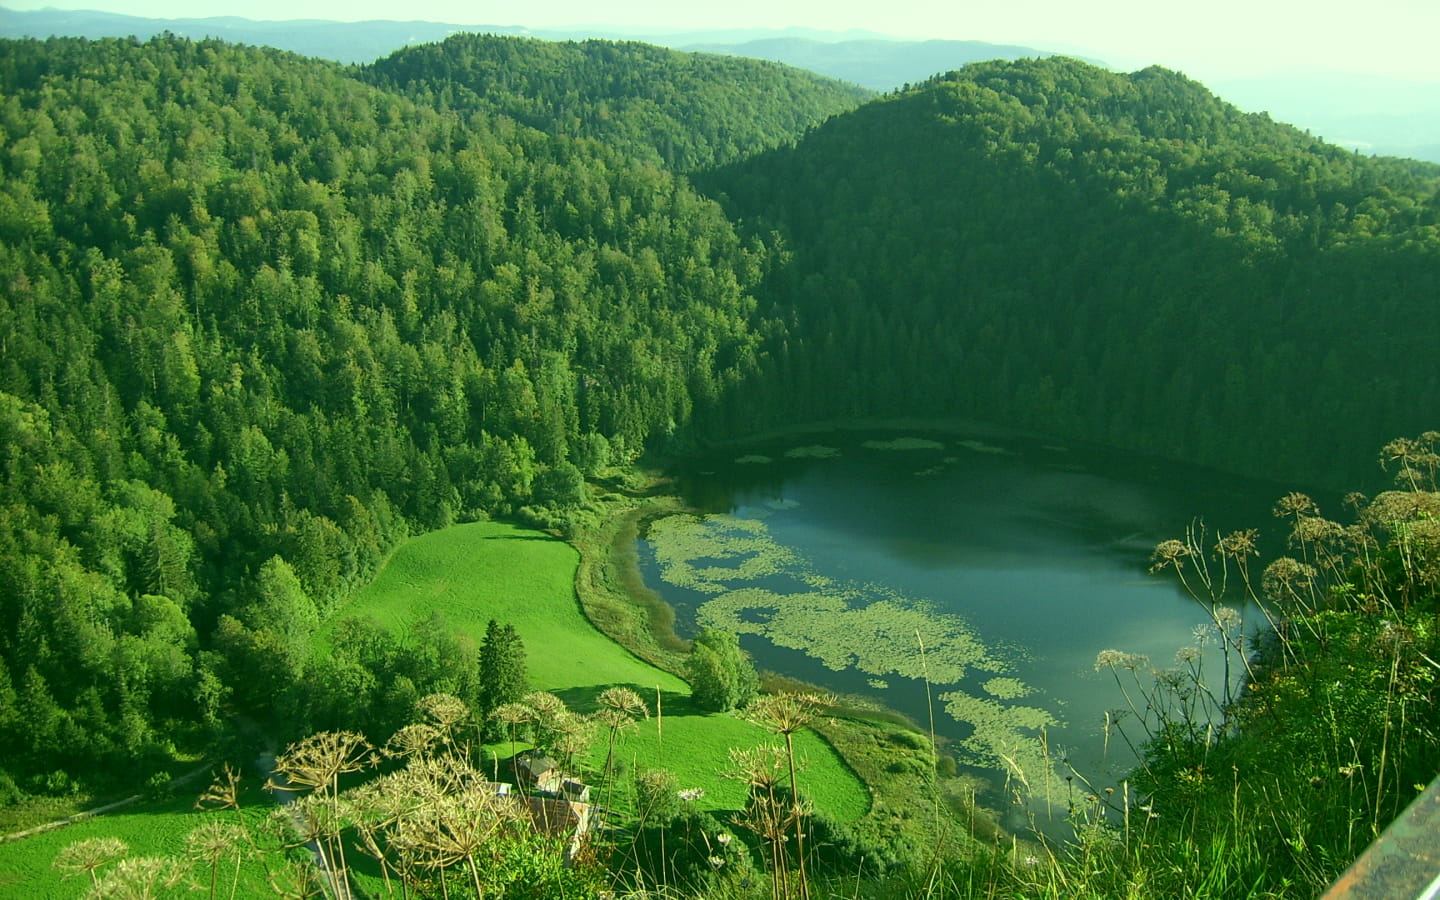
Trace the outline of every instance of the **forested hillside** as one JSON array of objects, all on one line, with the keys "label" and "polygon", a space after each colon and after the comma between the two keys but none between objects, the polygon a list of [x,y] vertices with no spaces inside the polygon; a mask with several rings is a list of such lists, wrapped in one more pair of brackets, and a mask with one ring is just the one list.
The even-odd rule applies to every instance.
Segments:
[{"label": "forested hillside", "polygon": [[[96,762],[111,773],[224,733],[236,712],[268,723],[303,714],[276,706],[302,671],[310,631],[329,605],[367,578],[384,552],[408,531],[529,508],[532,521],[560,523],[580,499],[582,473],[632,458],[654,440],[725,427],[717,402],[752,366],[759,340],[749,291],[764,261],[763,247],[743,245],[719,209],[674,176],[598,144],[550,137],[503,116],[436,110],[361,82],[341,67],[270,50],[160,37],[150,42],[14,41],[0,46],[0,284],[0,768],[23,785],[57,788]],[[418,690],[456,688],[442,649],[405,655]]]},{"label": "forested hillside", "polygon": [[779,231],[792,258],[762,293],[791,329],[761,382],[786,386],[770,395],[797,419],[893,411],[963,414],[1259,475],[1344,486],[1362,484],[1373,449],[1397,434],[1423,431],[1440,403],[1432,349],[1440,340],[1432,305],[1440,287],[1440,166],[1401,160],[1359,157],[1262,116],[1242,114],[1177,73],[1155,68],[1124,76],[1061,58],[977,64],[832,120],[792,148],[775,150],[698,179],[756,232]]},{"label": "forested hillside", "polygon": [[[50,40],[0,43],[0,800],[19,787],[63,791],[85,770],[142,776],[176,749],[224,739],[241,718],[282,734],[311,724],[299,691],[316,625],[404,535],[461,520],[510,515],[563,530],[580,515],[586,477],[651,450],[672,451],[778,424],[846,415],[966,415],[1257,474],[1342,483],[1390,436],[1424,431],[1440,396],[1430,357],[1440,335],[1428,305],[1440,287],[1440,167],[1356,157],[1260,117],[1241,115],[1183,77],[1160,69],[1119,76],[1066,59],[978,65],[824,121],[860,101],[856,91],[773,65],[599,42],[568,44],[466,36],[359,69],[219,42]],[[373,651],[372,676],[415,692],[474,690],[455,644],[438,625]]]},{"label": "forested hillside", "polygon": [[365,68],[363,76],[372,82],[424,98],[444,108],[502,114],[546,132],[597,139],[635,159],[662,164],[683,172],[724,164],[789,142],[813,124],[859,105],[871,92],[775,63],[752,59],[679,52],[641,43],[601,41],[555,42],[473,34],[460,34],[439,43],[403,49]]}]

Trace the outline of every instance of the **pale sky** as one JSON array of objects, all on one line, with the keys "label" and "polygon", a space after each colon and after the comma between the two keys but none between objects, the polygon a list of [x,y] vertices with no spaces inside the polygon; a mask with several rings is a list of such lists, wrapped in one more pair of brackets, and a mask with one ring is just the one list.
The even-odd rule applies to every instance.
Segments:
[{"label": "pale sky", "polygon": [[157,18],[233,15],[254,19],[423,20],[469,25],[520,25],[537,28],[583,25],[649,26],[672,29],[812,27],[827,30],[865,29],[900,38],[978,40],[1084,52],[1123,70],[1158,63],[1203,78],[1303,69],[1328,69],[1440,81],[1440,0],[1369,0],[1341,5],[1310,0],[848,0],[720,0],[696,3],[683,0],[384,0],[4,0],[1,5],[16,10],[50,7],[96,10]]}]

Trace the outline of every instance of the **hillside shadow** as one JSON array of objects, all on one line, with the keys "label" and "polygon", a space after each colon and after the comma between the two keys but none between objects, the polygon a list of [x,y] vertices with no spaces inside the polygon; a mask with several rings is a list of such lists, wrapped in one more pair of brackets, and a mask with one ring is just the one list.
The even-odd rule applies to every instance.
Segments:
[{"label": "hillside shadow", "polygon": [[[553,691],[571,711],[582,714],[592,714],[600,709],[598,698],[600,694],[612,687],[627,687],[634,688],[646,705],[649,715],[655,715],[656,691],[636,689],[634,685],[593,685]],[[660,694],[661,706],[664,715],[706,715],[709,711],[702,709],[687,695],[672,691],[661,690]]]}]

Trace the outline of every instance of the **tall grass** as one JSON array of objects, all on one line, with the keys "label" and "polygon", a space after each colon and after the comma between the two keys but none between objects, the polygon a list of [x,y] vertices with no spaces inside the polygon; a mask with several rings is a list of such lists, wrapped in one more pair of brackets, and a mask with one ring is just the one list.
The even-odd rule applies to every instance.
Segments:
[{"label": "tall grass", "polygon": [[[1440,432],[1388,444],[1381,461],[1395,467],[1397,487],[1371,499],[1351,494],[1352,521],[1345,525],[1324,517],[1313,500],[1298,493],[1281,498],[1274,510],[1286,528],[1286,550],[1256,574],[1257,530],[1211,536],[1199,525],[1155,548],[1154,570],[1175,578],[1188,591],[1209,623],[1205,633],[1219,651],[1218,671],[1210,671],[1198,649],[1182,649],[1173,668],[1155,668],[1148,659],[1113,649],[1099,653],[1096,667],[1113,673],[1122,710],[1114,727],[1143,760],[1128,780],[1098,788],[1073,771],[1067,808],[1073,838],[1057,845],[1035,828],[1033,849],[1000,840],[951,866],[943,885],[909,894],[918,897],[1313,897],[1324,891],[1436,774],[1440,727],[1435,686],[1440,682],[1440,495],[1436,488]],[[1234,606],[1244,602],[1264,611],[1269,627],[1255,634],[1242,631]],[[1026,787],[1018,778],[1012,785],[1021,804]]]}]

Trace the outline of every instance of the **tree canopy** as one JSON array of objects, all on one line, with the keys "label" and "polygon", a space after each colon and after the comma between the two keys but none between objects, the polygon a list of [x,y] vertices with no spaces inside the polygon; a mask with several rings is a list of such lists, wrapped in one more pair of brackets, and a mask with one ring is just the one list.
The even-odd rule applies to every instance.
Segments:
[{"label": "tree canopy", "polygon": [[767,311],[788,324],[783,341],[768,358],[758,385],[785,384],[776,420],[914,413],[970,416],[1246,473],[1346,488],[1373,476],[1364,463],[1390,436],[1424,430],[1440,398],[1428,351],[1440,334],[1425,305],[1440,292],[1440,166],[1406,160],[1362,157],[1258,114],[1244,114],[1178,73],[1154,67],[1124,76],[1066,58],[975,64],[873,102],[811,130],[796,146],[770,151],[696,178],[757,234],[780,233],[788,264],[775,267],[761,292]]},{"label": "tree canopy", "polygon": [[[428,693],[479,702],[481,653],[430,621],[403,640],[348,622],[327,655],[308,652],[317,627],[406,534],[488,516],[532,516],[559,528],[587,502],[585,479],[641,457],[804,419],[881,414],[967,415],[1253,473],[1338,484],[1390,435],[1424,431],[1440,390],[1429,360],[1440,328],[1425,306],[1440,289],[1440,166],[1359,156],[1223,103],[1183,76],[1155,68],[1123,76],[1065,59],[979,64],[861,106],[862,93],[784,67],[598,41],[566,45],[468,35],[358,69],[262,49],[164,36],[151,40],[0,42],[0,777],[63,788],[77,772],[124,771],[229,737],[237,713],[291,736],[313,728],[395,729]],[[697,693],[723,709],[754,691],[739,648],[713,635],[697,642]]]},{"label": "tree canopy", "polygon": [[743,707],[756,697],[758,690],[758,676],[748,654],[740,647],[738,638],[734,633],[712,628],[703,628],[693,640],[691,651],[686,660],[686,676],[691,685],[693,698],[703,709],[724,712]]},{"label": "tree canopy", "polygon": [[558,42],[469,33],[401,50],[363,69],[365,79],[453,109],[501,114],[548,133],[595,139],[636,159],[687,172],[732,162],[765,149],[788,144],[808,128],[873,96],[870,91],[772,62],[738,57],[680,52],[642,43],[599,40]]},{"label": "tree canopy", "polygon": [[367,695],[377,700],[374,721],[397,721],[380,693],[444,690],[465,668],[404,667],[399,649],[365,642],[313,664],[326,687],[302,702],[285,690],[304,674],[313,624],[373,572],[386,550],[407,533],[467,519],[552,507],[562,514],[584,498],[578,469],[630,461],[655,441],[679,443],[726,422],[720,400],[753,366],[761,335],[750,290],[768,252],[760,242],[742,242],[719,208],[671,172],[590,141],[547,135],[504,116],[431,107],[365,83],[343,67],[269,50],[160,37],[150,41],[13,41],[0,48],[0,422],[0,653],[9,683],[39,724],[0,721],[0,758],[17,778],[101,760],[165,757],[171,741],[195,742],[237,710],[277,721],[336,720]]}]

